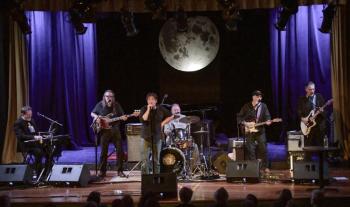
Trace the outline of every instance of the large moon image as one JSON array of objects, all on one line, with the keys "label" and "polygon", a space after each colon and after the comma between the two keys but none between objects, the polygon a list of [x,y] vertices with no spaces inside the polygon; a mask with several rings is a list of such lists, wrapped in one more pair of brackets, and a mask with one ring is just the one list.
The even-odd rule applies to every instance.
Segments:
[{"label": "large moon image", "polygon": [[187,18],[188,28],[187,32],[178,32],[175,18],[168,19],[163,26],[159,35],[159,45],[160,51],[164,59],[169,65],[178,70],[188,72],[198,71],[198,70],[202,69],[212,62],[218,53],[220,38],[218,31],[214,23],[209,18],[201,16],[194,17]]}]

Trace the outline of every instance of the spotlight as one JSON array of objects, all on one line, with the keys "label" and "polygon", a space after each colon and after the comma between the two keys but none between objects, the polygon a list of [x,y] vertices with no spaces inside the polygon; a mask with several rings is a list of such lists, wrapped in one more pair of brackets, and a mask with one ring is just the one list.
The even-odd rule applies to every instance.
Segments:
[{"label": "spotlight", "polygon": [[288,23],[290,16],[297,13],[298,11],[298,4],[297,0],[282,0],[281,2],[282,6],[282,10],[280,13],[280,17],[279,17],[277,22],[275,25],[276,29],[280,31],[286,30],[285,29],[287,23]]},{"label": "spotlight", "polygon": [[228,31],[237,31],[238,29],[238,24],[241,19],[239,10],[235,0],[218,0],[218,2],[223,8],[222,16],[224,21],[225,21],[225,26]]},{"label": "spotlight", "polygon": [[152,19],[165,20],[166,20],[167,16],[166,9],[165,0],[145,0],[144,5],[145,3],[146,8],[152,12]]},{"label": "spotlight", "polygon": [[327,7],[323,10],[323,20],[320,28],[319,29],[320,32],[324,33],[328,33],[331,31],[333,19],[336,12],[336,9],[338,2],[337,0],[332,0],[328,3]]},{"label": "spotlight", "polygon": [[187,15],[182,6],[180,6],[177,11],[176,14],[177,31],[180,32],[187,32],[188,28],[187,19]]},{"label": "spotlight", "polygon": [[24,12],[23,7],[23,0],[17,0],[19,1],[15,1],[11,2],[9,6],[10,10],[10,16],[14,19],[12,20],[16,21],[19,27],[24,34],[31,34],[31,28],[28,22],[28,20]]},{"label": "spotlight", "polygon": [[131,37],[136,36],[139,32],[135,25],[134,20],[134,16],[133,12],[130,11],[124,7],[121,10],[121,21],[125,29],[127,38],[128,37]]},{"label": "spotlight", "polygon": [[94,12],[90,3],[90,1],[86,0],[75,0],[72,6],[69,10],[70,20],[72,23],[76,31],[77,32],[75,33],[80,35],[85,33],[87,29],[88,28],[83,25],[83,19],[90,19],[94,17]]}]

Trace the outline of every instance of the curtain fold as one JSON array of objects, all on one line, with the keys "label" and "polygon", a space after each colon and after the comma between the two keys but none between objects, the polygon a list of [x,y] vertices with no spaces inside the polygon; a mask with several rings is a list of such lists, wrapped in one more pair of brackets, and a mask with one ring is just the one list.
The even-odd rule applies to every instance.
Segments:
[{"label": "curtain fold", "polygon": [[[29,51],[28,53],[29,63],[30,97],[30,103],[33,109],[33,113],[40,112],[60,122],[64,125],[57,133],[64,134],[68,133],[73,141],[80,145],[88,145],[93,142],[92,132],[89,127],[91,122],[90,112],[96,103],[97,83],[96,45],[95,24],[85,24],[88,29],[84,35],[76,35],[73,26],[68,20],[68,12],[55,12],[34,11],[27,12],[27,16],[30,20],[33,33],[27,38]],[[46,131],[50,125],[48,121],[39,117],[35,117],[40,130]]]},{"label": "curtain fold", "polygon": [[270,51],[271,75],[274,107],[276,112],[282,116],[283,120],[289,120],[284,123],[284,131],[298,129],[297,110],[297,104],[299,97],[305,94],[304,85],[309,81],[315,82],[317,92],[321,92],[326,99],[331,98],[331,86],[330,39],[330,35],[319,32],[318,29],[321,24],[323,14],[322,13],[323,6],[319,5],[314,5],[310,6],[300,6],[298,13],[290,18],[286,31],[278,31],[273,24],[277,21],[278,13],[277,9],[272,11],[270,17]]},{"label": "curtain fold", "polygon": [[332,35],[332,55],[331,53],[332,61],[332,89],[334,101],[333,104],[334,111],[335,133],[335,139],[339,140],[344,152],[344,158],[349,161],[350,155],[350,109],[348,105],[350,102],[350,65],[349,61],[350,57],[349,53],[350,41],[349,34],[350,36],[350,31],[349,4],[347,7],[343,6],[338,8],[337,13],[335,17],[333,22]]},{"label": "curtain fold", "polygon": [[9,163],[18,162],[22,160],[22,158],[18,152],[17,154],[17,142],[13,128],[13,124],[18,117],[19,116],[21,107],[28,104],[28,87],[27,56],[26,43],[25,38],[18,26],[16,22],[10,21],[9,26],[9,90],[8,107],[8,111],[5,140],[4,145],[2,157],[2,163]]}]

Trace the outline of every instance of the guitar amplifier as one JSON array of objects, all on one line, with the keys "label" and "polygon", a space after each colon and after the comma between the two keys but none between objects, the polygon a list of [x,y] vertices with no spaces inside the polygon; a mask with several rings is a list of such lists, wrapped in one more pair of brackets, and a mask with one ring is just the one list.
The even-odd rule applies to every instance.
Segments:
[{"label": "guitar amplifier", "polygon": [[129,123],[127,124],[126,125],[126,135],[141,135],[142,123]]},{"label": "guitar amplifier", "polygon": [[304,135],[299,131],[289,131],[288,133],[287,131],[288,143],[288,152],[298,152],[303,151],[304,143]]},{"label": "guitar amplifier", "polygon": [[130,124],[126,124],[126,130],[127,142],[128,162],[137,162],[141,160],[141,156],[142,142],[141,133],[142,123],[128,123]]}]

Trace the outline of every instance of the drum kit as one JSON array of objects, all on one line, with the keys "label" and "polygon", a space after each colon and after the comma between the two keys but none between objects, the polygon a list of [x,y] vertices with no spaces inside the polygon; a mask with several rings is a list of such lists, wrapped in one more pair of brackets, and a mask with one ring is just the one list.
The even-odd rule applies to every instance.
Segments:
[{"label": "drum kit", "polygon": [[[196,124],[200,122],[200,118],[197,116],[187,116],[182,118],[177,121],[186,125],[186,128],[174,128],[170,135],[170,141],[166,147],[161,150],[160,157],[160,164],[161,172],[171,172],[175,173],[184,180],[191,180],[196,178],[205,179],[212,179],[220,177],[212,170],[210,158],[209,132],[205,127],[201,127],[201,129],[197,131],[191,132],[191,125]],[[205,153],[204,146],[208,146],[208,150],[205,151],[209,153]],[[199,139],[194,139],[193,135],[198,135]]]}]

